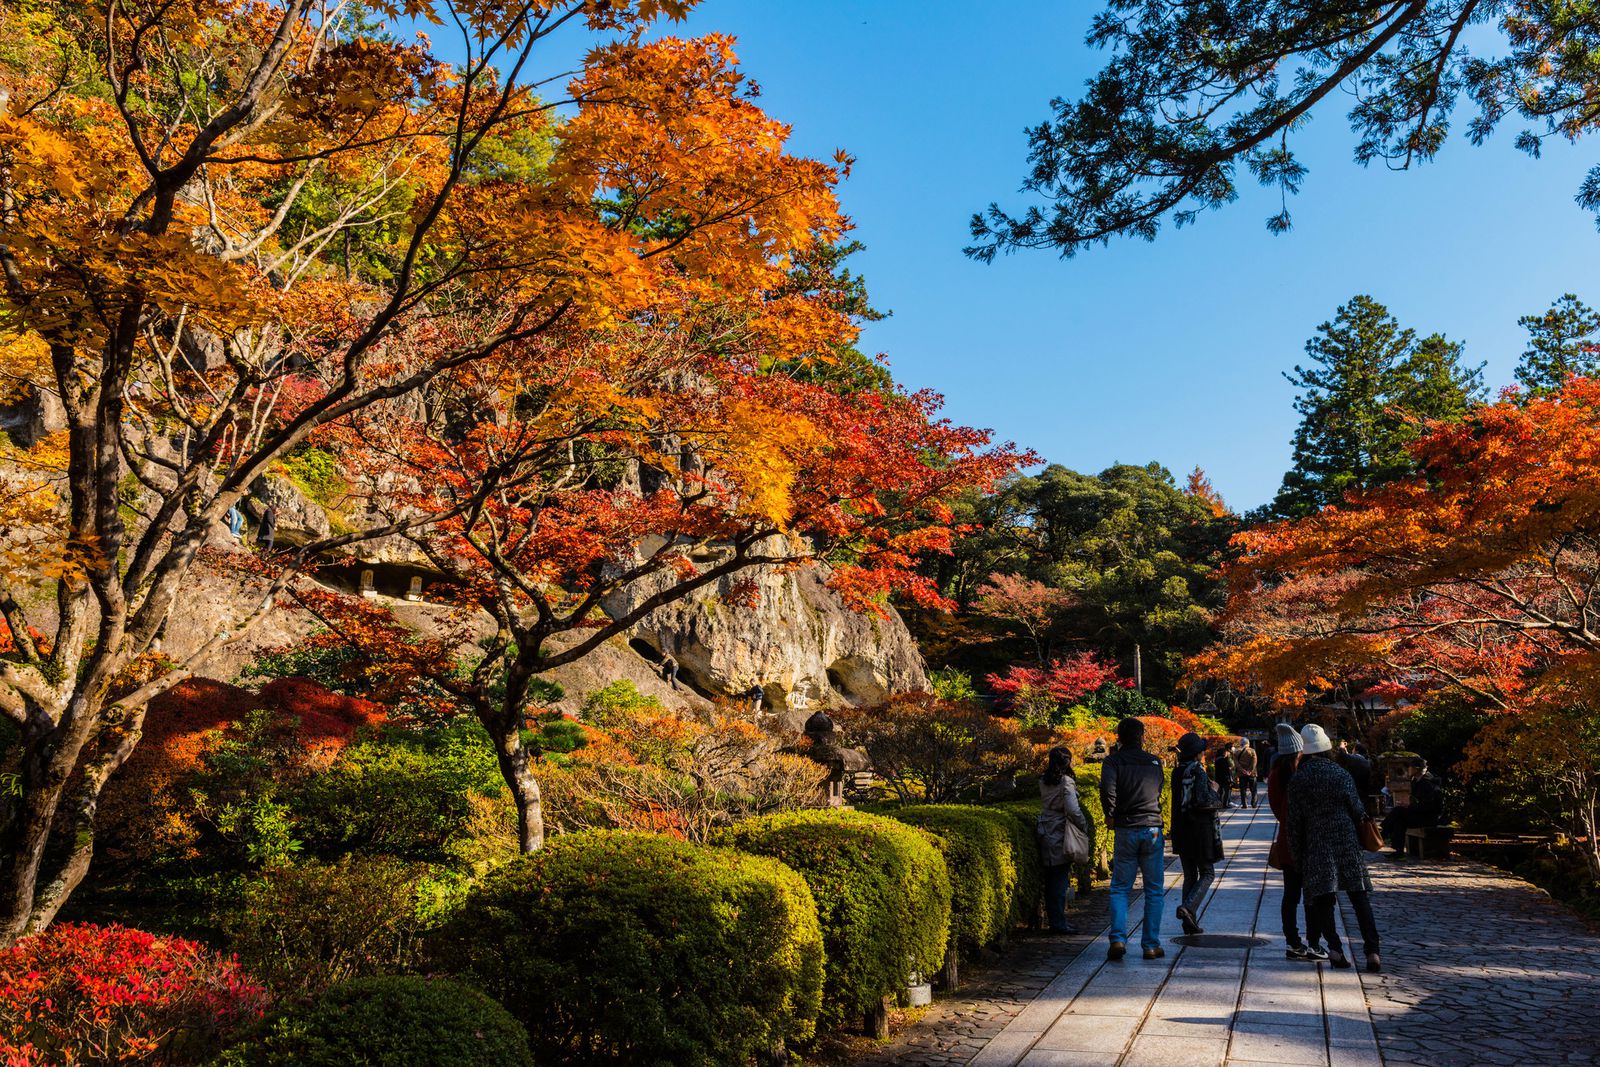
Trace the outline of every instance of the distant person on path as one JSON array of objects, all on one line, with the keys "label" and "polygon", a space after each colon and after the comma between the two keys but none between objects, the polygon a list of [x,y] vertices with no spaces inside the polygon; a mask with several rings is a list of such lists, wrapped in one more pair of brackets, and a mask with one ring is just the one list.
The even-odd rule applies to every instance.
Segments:
[{"label": "distant person on path", "polygon": [[244,519],[242,514],[236,506],[231,506],[225,514],[225,523],[230,533],[236,540],[241,538]]},{"label": "distant person on path", "polygon": [[1072,755],[1066,747],[1054,747],[1048,754],[1046,769],[1040,780],[1041,808],[1037,826],[1045,884],[1045,902],[1050,931],[1061,934],[1075,934],[1079,931],[1066,918],[1066,903],[1071,890],[1072,866],[1089,861],[1089,823],[1081,807],[1072,768]]},{"label": "distant person on path", "polygon": [[1258,806],[1257,776],[1258,756],[1250,741],[1246,738],[1241,744],[1236,758],[1237,784],[1241,808],[1254,808]]},{"label": "distant person on path", "polygon": [[1352,748],[1342,739],[1339,743],[1340,750],[1335,762],[1349,773],[1365,805],[1371,793],[1371,764],[1366,755],[1365,745],[1358,743]]},{"label": "distant person on path", "polygon": [[1144,959],[1158,959],[1165,955],[1159,939],[1164,897],[1164,867],[1161,796],[1165,773],[1159,758],[1143,750],[1145,727],[1137,718],[1128,717],[1117,723],[1118,749],[1101,764],[1101,803],[1113,837],[1108,960],[1122,960],[1126,951],[1129,905],[1136,873],[1143,876],[1144,922],[1141,935]]},{"label": "distant person on path", "polygon": [[678,684],[679,664],[675,657],[669,652],[664,655],[661,664],[661,677],[668,682],[671,688],[675,691],[679,688]]},{"label": "distant person on path", "polygon": [[1287,947],[1286,955],[1289,960],[1320,961],[1328,959],[1328,954],[1315,940],[1308,944],[1301,940],[1298,919],[1303,897],[1303,884],[1301,876],[1290,855],[1287,821],[1289,785],[1301,759],[1302,742],[1299,734],[1288,723],[1279,723],[1276,728],[1278,738],[1277,755],[1271,766],[1267,780],[1268,803],[1279,825],[1269,855],[1268,864],[1282,872],[1283,894],[1280,909],[1282,928]]},{"label": "distant person on path", "polygon": [[1331,760],[1332,744],[1322,727],[1310,723],[1301,732],[1304,754],[1290,784],[1287,816],[1291,859],[1302,875],[1307,907],[1307,938],[1313,944],[1325,942],[1333,967],[1350,968],[1338,934],[1334,915],[1337,891],[1345,891],[1358,918],[1368,972],[1381,972],[1379,938],[1370,903],[1371,882],[1357,828],[1368,816],[1350,775]]},{"label": "distant person on path", "polygon": [[1232,808],[1231,798],[1234,776],[1234,763],[1230,746],[1225,746],[1218,753],[1214,760],[1213,767],[1213,775],[1223,801],[1223,808]]},{"label": "distant person on path", "polygon": [[1202,933],[1196,911],[1215,879],[1215,864],[1223,858],[1223,846],[1216,813],[1223,801],[1206,774],[1202,759],[1207,743],[1198,735],[1189,731],[1177,743],[1178,762],[1172,772],[1172,822],[1170,838],[1183,870],[1182,900],[1175,911],[1185,933],[1191,935]]},{"label": "distant person on path", "polygon": [[1408,774],[1411,780],[1410,800],[1407,804],[1396,805],[1384,819],[1383,832],[1385,839],[1398,854],[1405,851],[1406,832],[1413,828],[1432,828],[1440,825],[1443,813],[1443,794],[1437,779],[1428,772],[1426,761],[1415,756],[1408,767]]},{"label": "distant person on path", "polygon": [[278,519],[276,506],[269,504],[265,510],[257,530],[256,541],[258,546],[268,553],[274,549],[277,523]]},{"label": "distant person on path", "polygon": [[750,710],[752,714],[758,713],[762,710],[764,699],[764,690],[758,681],[753,685],[742,695],[750,701]]}]

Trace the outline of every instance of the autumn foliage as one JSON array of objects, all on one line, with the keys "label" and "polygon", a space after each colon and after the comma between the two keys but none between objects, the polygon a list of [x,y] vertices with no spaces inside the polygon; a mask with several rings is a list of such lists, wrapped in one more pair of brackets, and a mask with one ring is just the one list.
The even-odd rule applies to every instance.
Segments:
[{"label": "autumn foliage", "polygon": [[1197,659],[1192,669],[1254,685],[1281,702],[1297,703],[1308,690],[1325,690],[1352,680],[1363,689],[1382,684],[1413,696],[1432,688],[1455,688],[1500,709],[1518,706],[1541,685],[1593,680],[1600,669],[1600,634],[1594,626],[1600,555],[1600,382],[1574,378],[1559,395],[1492,404],[1460,423],[1435,425],[1414,448],[1421,474],[1369,491],[1299,521],[1275,524],[1238,535],[1241,558],[1230,570],[1231,598],[1223,643]]},{"label": "autumn foliage", "polygon": [[203,1056],[229,1031],[261,1017],[268,1001],[263,990],[240,971],[235,961],[220,957],[196,942],[115,926],[59,924],[45,933],[27,937],[0,954],[0,1056],[8,1067],[65,1067],[166,1062],[170,1055]]}]

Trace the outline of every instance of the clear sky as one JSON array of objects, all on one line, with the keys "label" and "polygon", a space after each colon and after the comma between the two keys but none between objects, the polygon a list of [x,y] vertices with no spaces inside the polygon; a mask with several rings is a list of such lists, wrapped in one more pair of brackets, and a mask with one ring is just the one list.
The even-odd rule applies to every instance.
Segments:
[{"label": "clear sky", "polygon": [[1592,266],[1600,244],[1592,218],[1572,201],[1582,177],[1596,159],[1578,147],[1550,143],[1540,161],[1512,149],[1513,124],[1481,149],[1455,135],[1437,162],[1404,173],[1353,164],[1344,100],[1316,113],[1297,150],[1312,172],[1291,207],[1296,225],[1287,236],[1268,235],[1263,220],[1277,209],[1277,193],[1250,187],[1241,200],[1181,231],[1165,229],[1155,243],[1121,241],[1065,261],[1046,251],[1014,254],[987,267],[962,257],[970,215],[993,199],[1017,207],[1026,151],[1025,128],[1044,119],[1053,95],[1075,96],[1103,58],[1082,43],[1097,3],[1031,0],[1002,4],[925,0],[704,0],[679,33],[730,32],[770,114],[794,124],[793,149],[824,158],[841,147],[859,160],[841,196],[867,249],[852,262],[890,318],[867,328],[863,348],[887,354],[898,381],[943,392],[950,417],[1033,448],[1048,460],[1092,473],[1116,462],[1162,462],[1180,476],[1199,464],[1240,511],[1270,500],[1289,461],[1294,391],[1281,374],[1303,358],[1303,343],[1348,297],[1365,291],[1384,303],[1408,326],[1466,341],[1469,362],[1487,361],[1487,381],[1494,390],[1509,383],[1524,340],[1517,316],[1542,309],[1567,290],[1600,304]]}]

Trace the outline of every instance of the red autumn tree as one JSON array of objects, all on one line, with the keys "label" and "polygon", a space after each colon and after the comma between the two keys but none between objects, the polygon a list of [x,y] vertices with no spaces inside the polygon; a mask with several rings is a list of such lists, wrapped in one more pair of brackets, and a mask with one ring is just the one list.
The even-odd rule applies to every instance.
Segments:
[{"label": "red autumn tree", "polygon": [[1047,667],[1037,668],[1013,665],[1004,674],[989,674],[985,680],[997,692],[1013,698],[1025,693],[1045,694],[1061,703],[1074,703],[1108,685],[1114,684],[1124,688],[1133,688],[1133,680],[1122,677],[1116,664],[1103,661],[1095,652],[1084,652],[1051,661]]},{"label": "red autumn tree", "polygon": [[1045,668],[1048,661],[1050,633],[1065,611],[1076,602],[1069,592],[1017,575],[991,573],[986,584],[979,587],[974,607],[979,613],[1015,625],[1025,632],[1034,646],[1039,668]]},{"label": "red autumn tree", "polygon": [[1238,536],[1241,558],[1229,570],[1231,597],[1221,643],[1193,661],[1193,670],[1256,685],[1279,701],[1296,702],[1309,690],[1388,683],[1413,692],[1452,687],[1499,709],[1515,709],[1541,684],[1593,680],[1600,671],[1600,538],[1600,382],[1574,378],[1559,395],[1487,406],[1459,424],[1438,424],[1414,446],[1420,474],[1349,499],[1301,520],[1270,525]]}]

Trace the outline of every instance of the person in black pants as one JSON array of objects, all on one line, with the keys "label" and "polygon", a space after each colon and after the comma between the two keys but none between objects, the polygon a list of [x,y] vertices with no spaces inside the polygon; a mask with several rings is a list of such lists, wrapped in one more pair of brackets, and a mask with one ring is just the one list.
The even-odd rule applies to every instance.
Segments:
[{"label": "person in black pants", "polygon": [[1267,778],[1269,805],[1279,824],[1269,856],[1269,865],[1281,871],[1283,888],[1280,910],[1282,929],[1287,946],[1286,957],[1291,960],[1310,961],[1325,961],[1329,956],[1316,940],[1306,943],[1300,936],[1299,913],[1303,898],[1303,880],[1289,853],[1287,824],[1288,786],[1301,758],[1302,744],[1298,733],[1289,724],[1279,724],[1277,728],[1278,742]]},{"label": "person in black pants", "polygon": [[1183,873],[1182,899],[1176,911],[1186,935],[1193,935],[1204,932],[1197,919],[1197,910],[1215,878],[1215,865],[1224,854],[1216,813],[1220,798],[1207,777],[1201,759],[1207,743],[1195,733],[1189,731],[1180,738],[1176,746],[1179,759],[1171,775],[1172,817],[1170,841],[1181,862]]},{"label": "person in black pants", "polygon": [[1373,888],[1357,828],[1368,816],[1350,775],[1331,760],[1333,745],[1321,727],[1311,723],[1301,731],[1305,755],[1289,786],[1287,827],[1291,859],[1302,875],[1307,903],[1308,939],[1325,941],[1334,967],[1349,968],[1352,962],[1345,956],[1333,916],[1338,891],[1345,892],[1358,919],[1369,973],[1381,971],[1379,938],[1368,897]]},{"label": "person in black pants", "polygon": [[1213,764],[1213,776],[1222,799],[1222,808],[1232,808],[1231,794],[1233,786],[1234,772],[1234,761],[1229,748],[1223,748],[1216,757]]}]

